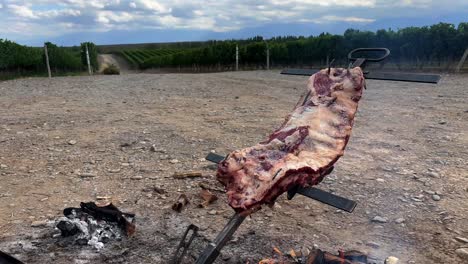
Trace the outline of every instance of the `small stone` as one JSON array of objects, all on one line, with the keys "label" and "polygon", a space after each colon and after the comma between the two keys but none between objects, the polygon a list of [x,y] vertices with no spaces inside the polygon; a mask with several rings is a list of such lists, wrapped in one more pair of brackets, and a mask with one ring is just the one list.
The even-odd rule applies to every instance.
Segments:
[{"label": "small stone", "polygon": [[212,210],[207,213],[211,215],[216,215],[217,213],[217,211],[216,210]]},{"label": "small stone", "polygon": [[405,220],[404,218],[399,218],[395,220],[395,223],[400,224],[406,221]]},{"label": "small stone", "polygon": [[160,154],[159,159],[164,160],[170,159],[169,155],[161,155]]},{"label": "small stone", "polygon": [[0,164],[0,169],[4,169],[8,168],[8,166],[4,164]]},{"label": "small stone", "polygon": [[455,241],[456,240],[463,243],[468,243],[468,239],[463,237],[455,237]]},{"label": "small stone", "polygon": [[368,246],[376,249],[380,247],[380,244],[375,242],[369,241],[367,242],[366,243],[367,247]]},{"label": "small stone", "polygon": [[143,178],[143,176],[139,175],[135,176],[134,176],[129,179],[136,180],[142,180]]},{"label": "small stone", "polygon": [[130,165],[130,163],[121,163],[121,166],[125,167],[129,167]]},{"label": "small stone", "polygon": [[409,201],[404,198],[405,197],[399,196],[397,199],[401,201],[402,202],[408,203],[407,202]]},{"label": "small stone", "polygon": [[111,173],[118,173],[122,170],[119,168],[115,169],[108,169],[108,172]]},{"label": "small stone", "polygon": [[387,258],[384,263],[387,264],[397,264],[399,260],[398,258],[391,256]]},{"label": "small stone", "polygon": [[380,178],[377,178],[376,181],[381,183],[385,182],[385,180]]},{"label": "small stone", "polygon": [[427,172],[426,175],[430,177],[437,178],[441,177],[440,176],[440,174],[434,171],[429,171],[431,172]]},{"label": "small stone", "polygon": [[174,164],[179,163],[179,160],[175,159],[171,159],[173,160],[170,160],[170,163]]},{"label": "small stone", "polygon": [[378,223],[386,223],[388,222],[387,218],[385,218],[380,216],[376,216],[370,221]]},{"label": "small stone", "polygon": [[460,258],[468,260],[468,248],[460,248],[455,251],[455,252]]},{"label": "small stone", "polygon": [[68,141],[69,146],[70,145],[74,145],[77,144],[77,141],[75,140],[72,140]]},{"label": "small stone", "polygon": [[161,148],[157,148],[156,145],[152,145],[150,148],[150,151],[155,152],[162,153],[166,153],[166,150]]},{"label": "small stone", "polygon": [[41,220],[43,221],[36,221],[32,222],[31,227],[43,227],[47,226],[47,221],[45,220]]},{"label": "small stone", "polygon": [[439,195],[435,194],[433,196],[432,194],[432,199],[435,201],[440,201],[441,199],[441,197]]}]

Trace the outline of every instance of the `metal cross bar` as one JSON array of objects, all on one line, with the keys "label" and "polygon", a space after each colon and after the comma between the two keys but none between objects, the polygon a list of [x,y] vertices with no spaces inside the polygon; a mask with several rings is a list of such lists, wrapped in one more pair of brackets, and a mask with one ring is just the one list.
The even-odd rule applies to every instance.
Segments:
[{"label": "metal cross bar", "polygon": [[[420,74],[412,73],[390,72],[366,72],[363,76],[367,79],[382,80],[399,81],[406,82],[429,83],[437,84],[440,80],[442,76],[435,74]],[[281,74],[287,75],[310,76],[318,72],[318,70],[314,69],[285,69],[281,71]]]},{"label": "metal cross bar", "polygon": [[348,199],[328,192],[315,188],[306,188],[298,186],[288,191],[288,199],[290,200],[294,197],[296,193],[321,202],[334,207],[345,211],[350,213],[353,212],[357,204],[356,202]]},{"label": "metal cross bar", "polygon": [[[441,76],[437,74],[425,74],[413,73],[391,72],[378,72],[372,71],[370,72],[364,72],[364,77],[367,79],[383,80],[398,81],[409,82],[428,83],[432,83],[436,84],[441,80]],[[378,62],[383,60],[390,55],[390,51],[385,48],[360,48],[352,51],[348,54],[348,58],[351,63],[352,61],[352,67],[360,67],[363,69],[368,62]],[[281,74],[289,75],[310,76],[319,71],[315,69],[284,69]],[[370,51],[377,51],[384,52],[384,55],[378,58],[368,57],[356,57],[355,54],[361,52],[368,52]]]}]

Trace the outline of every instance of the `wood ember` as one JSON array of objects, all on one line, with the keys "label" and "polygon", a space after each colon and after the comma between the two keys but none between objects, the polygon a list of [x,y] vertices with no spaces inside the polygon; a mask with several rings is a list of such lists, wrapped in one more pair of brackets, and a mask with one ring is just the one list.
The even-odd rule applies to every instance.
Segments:
[{"label": "wood ember", "polygon": [[172,209],[177,212],[181,212],[184,207],[189,204],[189,201],[186,195],[185,194],[181,194],[178,198],[176,202],[176,203],[173,204]]},{"label": "wood ember", "polygon": [[200,193],[200,195],[203,200],[204,201],[199,204],[199,207],[203,207],[204,208],[208,207],[208,205],[218,200],[218,197],[212,193],[210,191],[206,189],[202,189]]},{"label": "wood ember", "polygon": [[198,177],[202,177],[202,173],[200,172],[177,172],[175,173],[174,173],[173,177],[177,179],[192,178]]}]

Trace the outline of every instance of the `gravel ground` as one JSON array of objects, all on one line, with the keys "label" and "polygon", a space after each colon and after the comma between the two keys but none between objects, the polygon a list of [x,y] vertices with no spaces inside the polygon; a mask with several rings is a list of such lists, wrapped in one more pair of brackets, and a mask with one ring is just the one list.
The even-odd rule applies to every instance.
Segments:
[{"label": "gravel ground", "polygon": [[[202,158],[211,151],[221,154],[258,143],[277,127],[305,89],[306,77],[282,76],[276,70],[206,74],[133,74],[117,76],[71,77],[49,79],[33,78],[0,82],[0,249],[13,254],[27,263],[167,263],[186,227],[192,222],[201,228],[200,235],[189,252],[186,262],[191,263],[201,250],[221,229],[233,213],[227,205],[221,186],[215,179],[213,165]],[[358,205],[354,213],[349,214],[300,196],[288,202],[283,195],[273,209],[265,208],[249,217],[224,250],[216,263],[251,263],[272,255],[272,248],[277,247],[283,251],[315,246],[334,252],[340,249],[359,249],[380,260],[392,254],[405,263],[464,263],[462,248],[468,248],[462,238],[468,238],[468,106],[467,75],[444,75],[440,85],[392,82],[368,80],[351,139],[344,157],[335,165],[335,170],[319,187],[357,201]],[[79,206],[80,201],[94,201],[97,196],[109,196],[121,210],[137,213],[137,234],[131,238],[109,243],[99,253],[91,247],[62,243],[60,238],[52,238],[53,228],[45,225],[47,220],[57,219],[66,206]],[[200,208],[199,183],[207,184],[220,199],[206,208]],[[191,203],[178,214],[170,208],[181,192],[186,194]],[[174,180],[173,173],[199,170],[204,177]],[[165,190],[162,194],[155,192],[155,187]]]}]

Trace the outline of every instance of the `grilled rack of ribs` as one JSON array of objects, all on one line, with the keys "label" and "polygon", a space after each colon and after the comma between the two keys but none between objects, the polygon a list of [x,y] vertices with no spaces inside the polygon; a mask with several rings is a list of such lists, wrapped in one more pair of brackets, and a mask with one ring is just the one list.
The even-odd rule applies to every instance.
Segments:
[{"label": "grilled rack of ribs", "polygon": [[264,204],[273,204],[277,197],[291,188],[297,186],[310,186],[318,184],[323,178],[325,174],[342,155],[351,134],[354,118],[365,83],[362,68],[356,67],[351,69],[335,68],[324,69],[311,76],[308,83],[308,91],[307,96],[301,98],[292,113],[287,116],[285,122],[263,142],[251,147],[232,152],[218,165],[217,178],[226,188],[229,203],[232,208],[239,212],[250,210],[257,208]]}]

